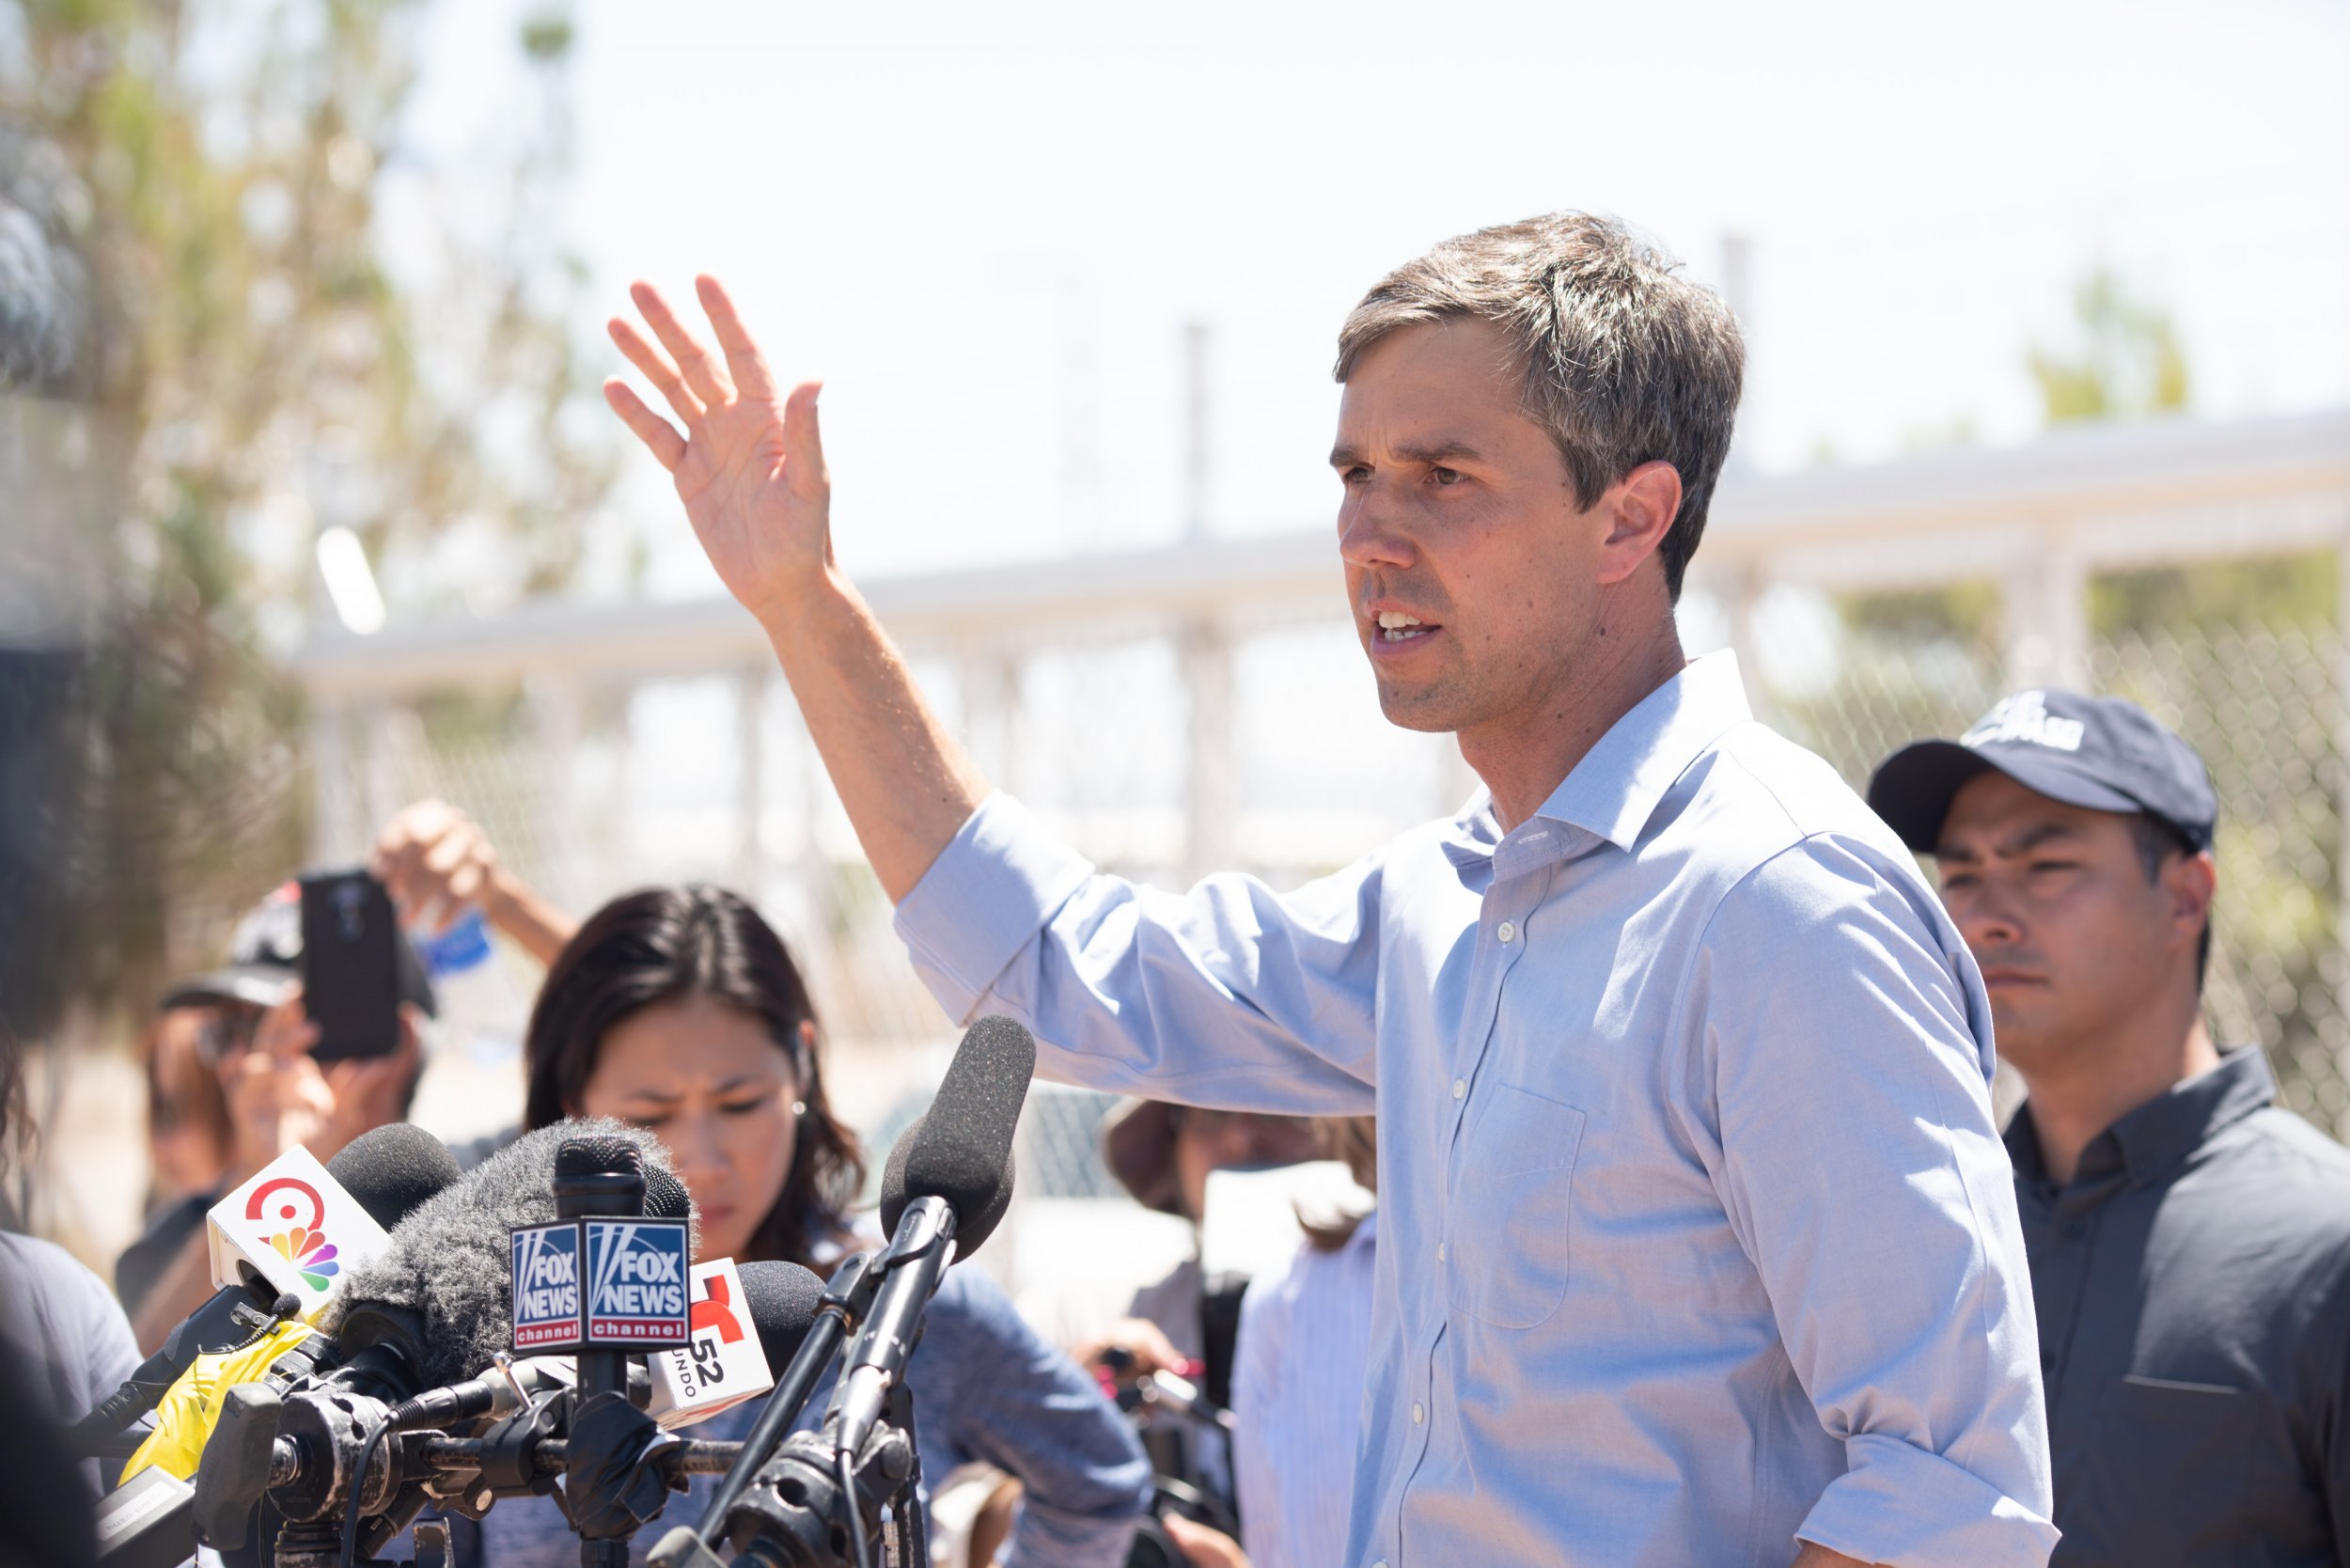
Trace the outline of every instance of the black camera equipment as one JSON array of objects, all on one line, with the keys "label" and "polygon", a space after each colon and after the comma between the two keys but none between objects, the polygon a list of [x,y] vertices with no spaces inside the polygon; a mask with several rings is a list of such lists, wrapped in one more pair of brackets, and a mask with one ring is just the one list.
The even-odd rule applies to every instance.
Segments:
[{"label": "black camera equipment", "polygon": [[[699,1529],[673,1529],[650,1558],[666,1568],[714,1563],[713,1542],[765,1568],[872,1568],[874,1542],[892,1529],[900,1562],[927,1562],[913,1401],[902,1377],[944,1269],[982,1243],[1008,1208],[1013,1177],[1010,1148],[1033,1060],[1033,1041],[1009,1020],[987,1019],[967,1033],[932,1109],[893,1150],[883,1189],[889,1247],[848,1260],[824,1289],[791,1264],[745,1264],[742,1278],[772,1364],[789,1348],[789,1364],[745,1443],[695,1442],[666,1432],[642,1409],[648,1382],[634,1354],[688,1342],[686,1198],[651,1141],[634,1135],[547,1141],[552,1128],[520,1141],[400,1226],[384,1256],[352,1279],[319,1375],[231,1388],[196,1478],[197,1530],[208,1543],[233,1548],[274,1522],[274,1568],[392,1568],[378,1558],[428,1504],[477,1518],[501,1497],[551,1497],[582,1540],[582,1563],[625,1564],[629,1540],[695,1472],[725,1475]],[[788,1435],[815,1389],[838,1365],[833,1399],[819,1431]],[[446,1532],[429,1522],[416,1529],[417,1563],[446,1559]],[[567,1386],[527,1357],[560,1353],[577,1357],[577,1386]]]},{"label": "black camera equipment", "polygon": [[1114,1401],[1135,1426],[1154,1466],[1152,1505],[1138,1529],[1127,1560],[1127,1568],[1180,1568],[1188,1560],[1160,1522],[1171,1513],[1235,1537],[1241,1533],[1237,1513],[1229,1501],[1190,1475],[1175,1473],[1165,1454],[1190,1451],[1190,1445],[1159,1441],[1172,1432],[1214,1430],[1230,1435],[1233,1423],[1231,1412],[1211,1399],[1202,1384],[1166,1371],[1137,1376],[1135,1355],[1120,1345],[1105,1350],[1102,1359],[1115,1385]]},{"label": "black camera equipment", "polygon": [[[384,1251],[355,1270],[323,1317],[307,1365],[229,1391],[195,1481],[195,1533],[207,1544],[234,1552],[251,1546],[281,1568],[324,1568],[375,1558],[431,1502],[457,1509],[489,1502],[476,1465],[458,1466],[433,1445],[448,1441],[447,1426],[471,1427],[525,1408],[568,1423],[573,1402],[542,1368],[503,1365],[510,1341],[508,1285],[514,1223],[541,1219],[577,1199],[557,1195],[557,1176],[594,1194],[620,1186],[641,1191],[657,1216],[603,1221],[667,1240],[670,1266],[660,1250],[610,1251],[635,1343],[673,1343],[683,1338],[687,1198],[650,1137],[604,1121],[586,1128],[629,1152],[565,1153],[581,1126],[551,1128],[518,1140],[465,1179],[429,1198],[391,1231]],[[617,1402],[633,1380],[625,1355],[588,1369]],[[550,1489],[538,1473],[543,1448],[516,1460],[533,1491]],[[602,1460],[596,1483],[609,1482],[618,1461],[592,1443],[582,1458]],[[619,1442],[618,1434],[599,1426],[597,1444]],[[572,1221],[573,1240],[597,1221]],[[651,1332],[674,1319],[674,1338]]]}]

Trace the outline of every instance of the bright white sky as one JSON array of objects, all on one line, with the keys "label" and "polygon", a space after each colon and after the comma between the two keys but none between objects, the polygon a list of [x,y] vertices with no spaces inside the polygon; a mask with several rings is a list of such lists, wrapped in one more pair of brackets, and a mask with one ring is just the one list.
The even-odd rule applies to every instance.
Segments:
[{"label": "bright white sky", "polygon": [[[2199,412],[2217,418],[2350,403],[2350,8],[2326,0],[2232,0],[2227,6],[2020,0],[1936,8],[1701,0],[1675,7],[1511,4],[1287,6],[1200,0],[1178,8],[1024,4],[596,3],[580,11],[573,236],[609,308],[636,275],[682,292],[701,268],[727,278],[785,373],[824,376],[841,555],[866,574],[1165,540],[1179,526],[1179,332],[1189,318],[1211,325],[1214,526],[1232,531],[1312,525],[1330,515],[1331,339],[1349,304],[1385,269],[1447,234],[1560,206],[1619,212],[1716,279],[1725,233],[1752,241],[1751,378],[1739,440],[1743,460],[1766,468],[1882,457],[1967,421],[1985,441],[2020,439],[2037,419],[2025,349],[2063,340],[2071,283],[2101,259],[2176,314],[2191,356]],[[414,125],[434,184],[450,190],[513,112],[513,4],[437,8]],[[650,459],[634,466],[621,510],[652,543],[656,592],[713,588]]]}]

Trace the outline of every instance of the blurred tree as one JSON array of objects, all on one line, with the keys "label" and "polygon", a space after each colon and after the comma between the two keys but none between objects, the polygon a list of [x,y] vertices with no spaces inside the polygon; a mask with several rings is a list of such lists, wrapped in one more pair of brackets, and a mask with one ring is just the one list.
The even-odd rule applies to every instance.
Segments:
[{"label": "blurred tree", "polygon": [[2050,426],[2181,411],[2188,406],[2191,377],[2169,311],[2133,296],[2111,268],[2099,265],[2075,286],[2074,309],[2076,342],[2069,353],[2051,353],[2036,346],[2028,353],[2028,365],[2041,393],[2045,420]]},{"label": "blurred tree", "polygon": [[[2031,347],[2026,364],[2039,390],[2047,427],[2182,411],[2188,406],[2192,378],[2170,312],[2134,294],[2112,268],[2099,265],[2076,283],[2073,295],[2073,343],[2062,352]],[[2208,620],[2231,618],[2231,611],[2266,605],[2280,589],[2297,604],[2316,591],[2298,560],[2100,577],[2092,588],[2092,627],[2102,635],[2124,626],[2142,628],[2184,616]],[[1840,596],[1840,609],[1847,627],[1861,635],[1973,643],[1998,635],[1998,596],[1993,584],[1970,583],[1926,589]]]},{"label": "blurred tree", "polygon": [[[2111,269],[2099,266],[2076,284],[2074,300],[2076,343],[2064,353],[2035,347],[2028,354],[2028,366],[2040,390],[2047,426],[2181,412],[2189,405],[2192,375],[2169,311],[2134,294]],[[2335,562],[2331,551],[2284,557],[2267,556],[2188,567],[2101,575],[2091,586],[2092,632],[2105,637],[2125,630],[2146,633],[2167,628],[2296,624],[2308,627],[2329,625],[2335,617]]]},{"label": "blurred tree", "polygon": [[[0,0],[0,152],[16,136],[60,174],[43,220],[86,271],[88,309],[43,328],[78,336],[72,388],[123,431],[119,496],[107,508],[105,629],[86,657],[85,823],[67,846],[83,894],[57,948],[78,964],[70,990],[138,1010],[168,966],[212,959],[224,918],[299,865],[303,839],[302,701],[281,661],[321,606],[313,551],[322,529],[350,528],[373,562],[396,614],[463,601],[478,606],[561,586],[579,564],[584,527],[616,472],[584,362],[563,324],[584,273],[558,246],[552,205],[570,159],[564,71],[573,31],[559,7],[532,14],[517,39],[533,86],[511,148],[467,167],[466,181],[492,183],[496,224],[452,222],[403,134],[426,8],[417,0],[290,0],[267,7],[177,0]],[[0,362],[0,397],[58,396],[57,376],[10,375]]]},{"label": "blurred tree", "polygon": [[2263,626],[2274,630],[2289,625],[2312,633],[2333,626],[2338,613],[2338,554],[2327,549],[2314,552],[2253,557],[2182,567],[2100,575],[2092,581],[2090,598],[2092,635],[2107,638],[2122,632],[2153,633],[2167,629]]}]

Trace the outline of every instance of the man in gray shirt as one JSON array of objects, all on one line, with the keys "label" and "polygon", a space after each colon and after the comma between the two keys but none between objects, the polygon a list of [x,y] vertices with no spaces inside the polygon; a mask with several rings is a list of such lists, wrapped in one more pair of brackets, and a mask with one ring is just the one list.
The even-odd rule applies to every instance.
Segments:
[{"label": "man in gray shirt", "polygon": [[2200,1008],[2214,890],[2216,797],[2196,754],[2134,704],[2051,690],[2010,697],[1957,742],[1923,742],[1889,758],[1872,781],[1869,801],[1915,850],[1936,856],[1945,902],[1982,968],[2001,1054],[2018,1069],[2030,1096],[2007,1131],[2036,1299],[2055,1479],[2059,1568],[2154,1564],[2274,1568],[2350,1564],[2350,1153],[2272,1103],[2275,1086],[2259,1047],[2216,1048]]}]

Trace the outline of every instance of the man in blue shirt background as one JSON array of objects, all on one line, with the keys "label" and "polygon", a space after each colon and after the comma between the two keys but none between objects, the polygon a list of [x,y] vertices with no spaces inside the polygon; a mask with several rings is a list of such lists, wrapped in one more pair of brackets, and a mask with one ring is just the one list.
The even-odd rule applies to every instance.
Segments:
[{"label": "man in blue shirt background", "polygon": [[720,578],[762,622],[924,978],[952,1014],[1010,1011],[1036,1029],[1041,1073],[1097,1087],[1229,1109],[1380,1117],[1381,1242],[1348,1560],[1366,1568],[1457,1561],[1605,1565],[2041,1564],[2054,1541],[2034,1324],[2009,1166],[1990,1116],[1990,1019],[1978,971],[1904,847],[1821,762],[1751,721],[1731,655],[1685,660],[1672,610],[1731,439],[1744,354],[1727,308],[1616,222],[1563,212],[1450,240],[1373,287],[1340,333],[1338,549],[1384,712],[1406,728],[1450,732],[1485,787],[1467,808],[1288,896],[1231,875],[1172,896],[1098,874],[984,781],[929,711],[882,630],[833,561],[814,384],[783,392],[714,281],[698,286],[723,356],[709,354],[647,285],[633,292],[657,344],[622,321],[612,333],[684,427],[682,432],[616,380],[608,400],[667,469]]}]

